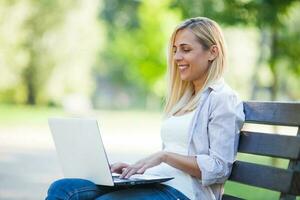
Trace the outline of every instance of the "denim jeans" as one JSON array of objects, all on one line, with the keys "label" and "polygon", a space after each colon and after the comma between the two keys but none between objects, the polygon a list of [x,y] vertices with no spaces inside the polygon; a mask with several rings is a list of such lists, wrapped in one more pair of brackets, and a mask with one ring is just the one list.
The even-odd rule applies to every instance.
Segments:
[{"label": "denim jeans", "polygon": [[63,179],[55,181],[49,188],[48,195],[45,200],[120,200],[118,199],[130,200],[189,200],[186,196],[177,190],[169,186],[161,184],[135,185],[137,186],[121,186],[115,187],[103,186],[97,185],[90,181],[82,179]]}]

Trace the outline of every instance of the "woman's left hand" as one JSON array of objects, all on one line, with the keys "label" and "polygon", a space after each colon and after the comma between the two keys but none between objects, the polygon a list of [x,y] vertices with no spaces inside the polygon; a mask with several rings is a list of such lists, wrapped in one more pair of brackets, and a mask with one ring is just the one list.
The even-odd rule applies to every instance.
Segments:
[{"label": "woman's left hand", "polygon": [[124,169],[122,175],[121,173],[120,178],[128,178],[133,175],[136,174],[143,174],[146,170],[147,169],[158,165],[162,163],[164,159],[165,152],[161,151],[154,154],[139,161],[132,165],[130,165]]}]

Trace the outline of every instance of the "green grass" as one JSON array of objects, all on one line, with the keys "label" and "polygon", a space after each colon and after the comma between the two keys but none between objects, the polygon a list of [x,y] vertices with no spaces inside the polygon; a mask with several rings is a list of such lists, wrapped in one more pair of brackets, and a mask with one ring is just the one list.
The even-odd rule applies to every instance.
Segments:
[{"label": "green grass", "polygon": [[39,124],[43,122],[47,121],[47,118],[52,116],[59,115],[63,115],[64,112],[59,108],[55,108],[43,107],[35,106],[13,105],[0,105],[0,125],[3,126],[9,126],[21,124]]}]

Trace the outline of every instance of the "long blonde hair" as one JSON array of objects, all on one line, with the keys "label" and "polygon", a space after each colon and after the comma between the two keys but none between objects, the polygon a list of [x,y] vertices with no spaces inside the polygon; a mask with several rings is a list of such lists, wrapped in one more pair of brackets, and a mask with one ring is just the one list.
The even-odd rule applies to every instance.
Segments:
[{"label": "long blonde hair", "polygon": [[[196,17],[184,21],[176,27],[170,39],[168,53],[168,88],[166,100],[165,111],[165,116],[167,117],[173,115],[178,112],[186,113],[193,110],[197,107],[202,91],[215,81],[222,77],[223,73],[226,63],[226,50],[224,38],[221,29],[218,24],[214,21],[210,19],[203,17]],[[216,45],[218,50],[218,54],[214,60],[210,64],[205,82],[201,90],[197,92],[197,94],[192,95],[195,91],[191,81],[187,81],[181,80],[178,68],[173,58],[173,46],[175,41],[175,37],[178,31],[184,29],[188,29],[194,33],[199,42],[205,50],[208,50],[212,45]]]}]

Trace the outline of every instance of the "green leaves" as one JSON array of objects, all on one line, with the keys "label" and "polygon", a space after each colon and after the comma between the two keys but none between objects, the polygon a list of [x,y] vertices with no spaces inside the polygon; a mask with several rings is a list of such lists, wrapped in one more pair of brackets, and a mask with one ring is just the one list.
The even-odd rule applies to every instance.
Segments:
[{"label": "green leaves", "polygon": [[[107,1],[103,11],[108,32],[107,44],[103,53],[106,64],[103,65],[110,69],[103,69],[107,74],[115,80],[113,77],[118,77],[123,80],[122,84],[130,85],[141,91],[142,95],[149,92],[153,94],[157,87],[157,82],[163,79],[167,64],[166,60],[168,40],[172,30],[179,21],[179,14],[177,10],[169,10],[170,0],[163,0],[161,1],[130,1],[126,2],[120,1]],[[125,23],[119,23],[122,19],[126,12]],[[162,92],[158,96],[163,97]],[[137,10],[132,10],[133,6]]]}]

